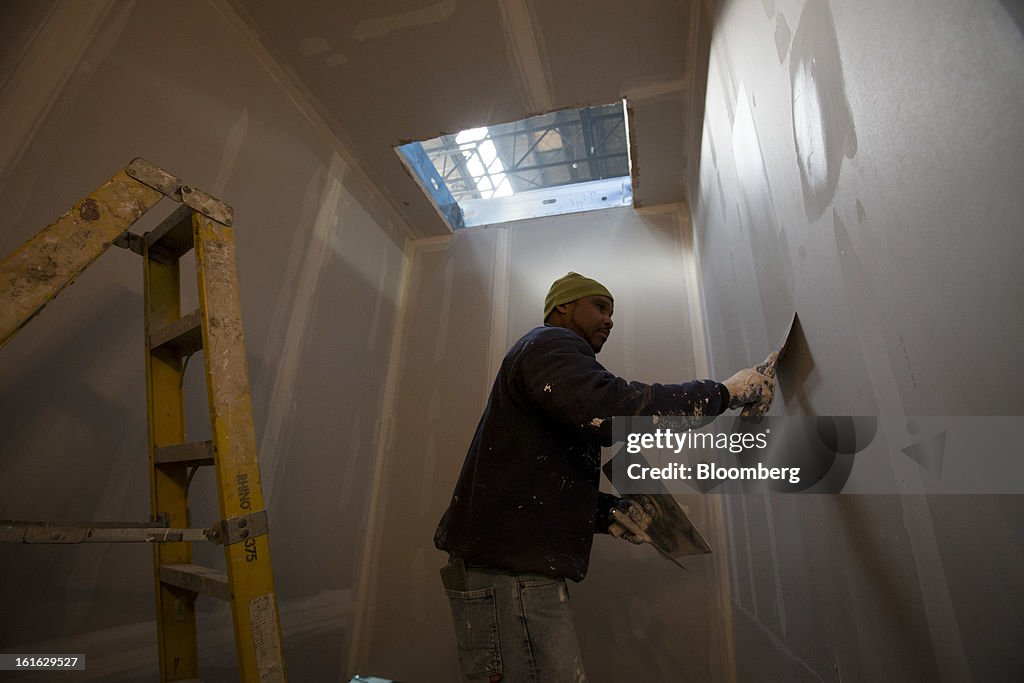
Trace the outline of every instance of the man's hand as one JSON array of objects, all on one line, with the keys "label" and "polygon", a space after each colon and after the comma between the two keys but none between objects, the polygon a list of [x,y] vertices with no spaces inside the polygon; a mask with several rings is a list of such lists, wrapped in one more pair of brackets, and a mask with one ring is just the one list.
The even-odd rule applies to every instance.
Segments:
[{"label": "man's hand", "polygon": [[652,505],[643,506],[634,500],[621,500],[618,507],[611,509],[610,514],[612,521],[609,527],[609,533],[616,538],[621,538],[635,544],[651,543],[651,537],[645,532],[652,522],[655,511]]},{"label": "man's hand", "polygon": [[777,353],[773,352],[765,361],[755,367],[741,370],[723,382],[730,394],[729,409],[742,408],[741,415],[746,416],[759,417],[765,415],[770,407],[774,396]]}]

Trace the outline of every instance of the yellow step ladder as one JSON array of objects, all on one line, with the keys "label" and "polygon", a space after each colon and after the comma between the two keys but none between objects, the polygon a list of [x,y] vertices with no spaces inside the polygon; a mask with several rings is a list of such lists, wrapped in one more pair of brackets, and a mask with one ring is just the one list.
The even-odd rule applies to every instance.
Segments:
[{"label": "yellow step ladder", "polygon": [[[161,681],[199,680],[195,599],[202,594],[230,602],[241,681],[267,683],[287,680],[270,556],[267,518],[260,481],[236,272],[231,207],[139,158],[56,221],[0,263],[0,347],[112,243],[142,254],[144,264],[146,373],[148,396],[151,520],[143,523],[67,523],[0,521],[0,541],[31,543],[153,542]],[[204,442],[186,442],[183,382],[187,359],[199,349],[203,350],[212,439]],[[221,520],[205,530],[191,528],[188,491],[194,473],[202,466],[215,467]],[[194,248],[199,307],[186,315],[181,314],[181,257]],[[156,228],[140,237],[126,230],[165,195],[183,204]],[[192,564],[192,541],[208,541],[223,545],[227,573]]]}]

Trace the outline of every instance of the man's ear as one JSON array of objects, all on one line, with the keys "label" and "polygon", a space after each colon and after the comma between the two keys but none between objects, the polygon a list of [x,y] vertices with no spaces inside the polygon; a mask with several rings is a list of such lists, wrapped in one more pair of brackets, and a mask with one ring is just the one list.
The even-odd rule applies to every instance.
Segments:
[{"label": "man's ear", "polygon": [[545,319],[544,322],[550,324],[557,324],[552,321],[563,319],[566,315],[567,316],[574,302],[570,302],[566,304],[560,304],[553,307],[551,311]]}]

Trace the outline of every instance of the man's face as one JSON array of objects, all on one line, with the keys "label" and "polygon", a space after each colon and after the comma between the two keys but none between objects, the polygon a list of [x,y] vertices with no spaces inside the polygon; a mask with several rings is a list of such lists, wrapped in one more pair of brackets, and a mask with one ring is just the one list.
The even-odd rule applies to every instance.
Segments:
[{"label": "man's face", "polygon": [[607,297],[600,295],[592,295],[577,300],[566,305],[568,317],[566,327],[577,333],[591,346],[595,353],[599,352],[608,338],[613,325],[612,318],[614,308],[613,301]]}]

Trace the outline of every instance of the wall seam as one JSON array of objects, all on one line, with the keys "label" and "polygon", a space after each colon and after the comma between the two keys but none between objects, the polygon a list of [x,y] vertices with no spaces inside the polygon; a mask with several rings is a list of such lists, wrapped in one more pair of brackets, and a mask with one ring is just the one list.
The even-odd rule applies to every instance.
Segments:
[{"label": "wall seam", "polygon": [[704,299],[696,248],[696,237],[688,207],[680,204],[679,213],[680,237],[687,302],[690,313],[690,331],[692,339],[696,376],[701,379],[710,377],[711,373],[706,332]]},{"label": "wall seam", "polygon": [[510,275],[510,239],[509,228],[503,227],[497,231],[495,250],[495,270],[492,282],[491,303],[491,318],[488,357],[489,363],[489,371],[485,377],[485,384],[483,388],[483,401],[486,402],[493,381],[507,351]]},{"label": "wall seam", "polygon": [[438,240],[407,240],[403,252],[402,272],[396,311],[396,321],[392,336],[377,442],[377,451],[371,480],[365,541],[362,551],[362,560],[356,584],[351,638],[348,651],[346,680],[365,665],[369,650],[368,634],[372,633],[375,611],[369,600],[376,590],[383,518],[386,500],[383,484],[388,474],[389,458],[393,449],[392,437],[397,403],[397,388],[401,372],[409,308],[412,271],[422,251],[431,249]]},{"label": "wall seam", "polygon": [[[727,547],[723,503],[722,495],[703,496],[711,534],[720,550],[714,554],[713,562],[717,583],[716,599],[717,619],[711,624],[712,632],[717,631],[724,651],[721,662],[722,669],[719,673],[721,680],[733,682],[737,680],[735,642],[732,618],[732,601],[730,575],[727,559],[723,553]],[[680,241],[686,285],[686,295],[690,312],[690,329],[694,352],[695,373],[699,379],[709,377],[711,361],[708,351],[705,302],[699,263],[696,232],[688,205],[684,204],[679,206],[679,221]]]}]

